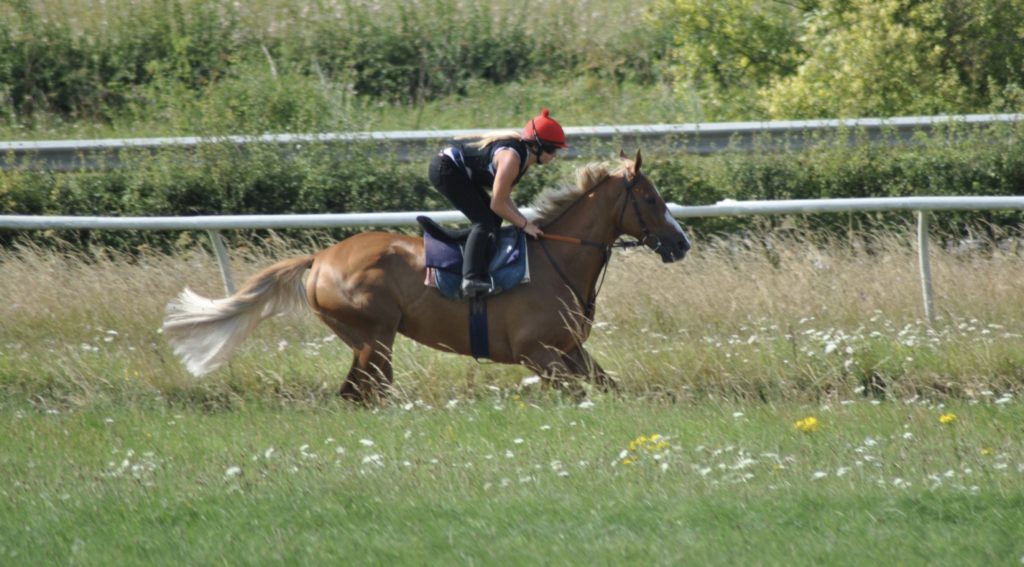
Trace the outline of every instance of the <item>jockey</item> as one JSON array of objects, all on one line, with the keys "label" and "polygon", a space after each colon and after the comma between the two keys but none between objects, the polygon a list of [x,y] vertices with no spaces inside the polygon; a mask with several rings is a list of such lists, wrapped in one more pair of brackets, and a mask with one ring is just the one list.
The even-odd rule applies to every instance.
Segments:
[{"label": "jockey", "polygon": [[535,239],[544,233],[520,212],[511,197],[512,190],[533,163],[541,165],[551,162],[560,150],[568,147],[563,129],[549,114],[548,108],[544,108],[539,115],[530,120],[521,131],[491,132],[477,138],[457,140],[437,154],[430,163],[428,171],[430,183],[472,222],[464,253],[462,291],[469,298],[490,292],[492,283],[487,270],[489,253],[503,219],[511,223]]}]

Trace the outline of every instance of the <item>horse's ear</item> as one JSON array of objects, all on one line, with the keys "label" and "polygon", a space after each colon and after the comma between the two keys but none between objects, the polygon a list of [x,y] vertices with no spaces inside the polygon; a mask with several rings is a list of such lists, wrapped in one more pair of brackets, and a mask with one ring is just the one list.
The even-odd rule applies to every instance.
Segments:
[{"label": "horse's ear", "polygon": [[[641,152],[638,148],[634,162],[634,174],[639,174],[642,163],[642,159]],[[620,158],[624,160],[628,160],[629,159],[626,155],[623,149],[620,148]]]}]

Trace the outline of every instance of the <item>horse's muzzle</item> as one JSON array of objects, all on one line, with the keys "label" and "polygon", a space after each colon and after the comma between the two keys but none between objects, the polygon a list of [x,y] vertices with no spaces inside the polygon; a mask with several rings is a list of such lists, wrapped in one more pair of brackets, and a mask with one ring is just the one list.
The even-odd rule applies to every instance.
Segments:
[{"label": "horse's muzzle", "polygon": [[656,249],[660,255],[663,263],[672,263],[683,259],[691,248],[691,244],[685,234],[681,234],[670,239],[660,240]]}]

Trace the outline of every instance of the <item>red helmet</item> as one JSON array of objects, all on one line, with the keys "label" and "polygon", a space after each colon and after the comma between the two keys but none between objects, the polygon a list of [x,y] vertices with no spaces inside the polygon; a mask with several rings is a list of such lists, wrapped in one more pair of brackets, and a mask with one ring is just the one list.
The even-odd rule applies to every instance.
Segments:
[{"label": "red helmet", "polygon": [[522,132],[523,139],[560,148],[564,148],[568,147],[565,134],[560,124],[549,116],[549,109],[543,108],[540,114],[529,121],[525,126]]}]

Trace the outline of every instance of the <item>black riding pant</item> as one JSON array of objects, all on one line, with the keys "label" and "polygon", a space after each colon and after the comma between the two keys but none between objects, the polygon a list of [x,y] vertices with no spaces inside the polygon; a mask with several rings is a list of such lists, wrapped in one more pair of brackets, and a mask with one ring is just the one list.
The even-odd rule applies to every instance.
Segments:
[{"label": "black riding pant", "polygon": [[495,246],[496,238],[502,219],[490,207],[490,198],[485,190],[474,184],[464,171],[445,155],[437,155],[431,161],[428,170],[428,177],[433,186],[471,221],[471,230],[468,237],[464,254],[463,277],[467,279],[480,280],[489,279],[487,263]]}]

